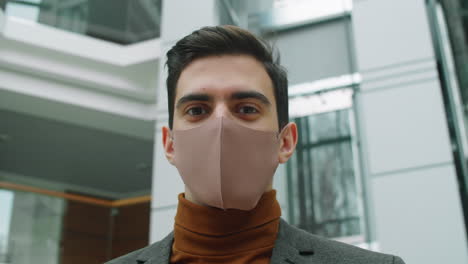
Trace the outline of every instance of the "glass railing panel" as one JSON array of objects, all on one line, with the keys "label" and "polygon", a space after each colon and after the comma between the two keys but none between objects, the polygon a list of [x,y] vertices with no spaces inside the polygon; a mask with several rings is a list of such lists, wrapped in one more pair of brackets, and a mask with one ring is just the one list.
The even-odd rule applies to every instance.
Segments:
[{"label": "glass railing panel", "polygon": [[0,190],[0,263],[10,263],[21,264],[40,263],[57,264],[59,263],[62,220],[64,212],[65,200],[60,198],[32,193],[4,190]]},{"label": "glass railing panel", "polygon": [[161,0],[114,0],[110,1],[104,0],[4,0],[0,2],[0,6],[5,12],[7,16],[23,19],[29,21],[46,25],[79,34],[85,35],[112,42],[125,45],[132,44],[155,38],[159,38],[160,34],[161,12]]},{"label": "glass railing panel", "polygon": [[13,192],[6,190],[0,190],[0,263],[11,263],[11,259],[9,237],[11,221],[11,217],[13,205]]},{"label": "glass railing panel", "polygon": [[100,198],[82,194],[49,190],[36,187],[8,182],[0,181],[0,264],[28,264],[32,263],[43,264],[63,264],[76,263],[99,264],[146,246],[149,242],[148,237],[150,222],[150,196],[143,196],[117,200]]}]

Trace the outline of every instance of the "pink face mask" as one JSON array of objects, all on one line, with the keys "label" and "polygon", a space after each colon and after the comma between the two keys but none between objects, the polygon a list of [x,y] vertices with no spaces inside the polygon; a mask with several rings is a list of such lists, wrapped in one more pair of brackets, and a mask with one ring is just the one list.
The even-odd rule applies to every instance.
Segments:
[{"label": "pink face mask", "polygon": [[174,130],[173,134],[174,140],[174,162],[184,182],[191,192],[195,199],[207,205],[223,209],[233,209],[250,210],[254,208],[270,183],[278,164],[278,157],[279,141],[277,132],[268,132],[251,129],[241,125],[227,118],[221,117],[206,121],[201,127],[185,130]]}]

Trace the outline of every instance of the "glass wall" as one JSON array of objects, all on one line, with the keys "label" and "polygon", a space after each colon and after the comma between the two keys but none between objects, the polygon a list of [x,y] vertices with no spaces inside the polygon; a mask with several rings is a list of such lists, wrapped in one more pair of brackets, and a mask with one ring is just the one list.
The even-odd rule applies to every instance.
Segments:
[{"label": "glass wall", "polygon": [[91,197],[80,196],[82,200],[73,200],[30,192],[6,190],[0,189],[0,263],[28,264],[32,263],[45,264],[100,264],[117,257],[146,246],[148,242],[150,201],[127,203],[123,206],[112,206],[112,202],[98,199]]},{"label": "glass wall", "polygon": [[110,1],[104,0],[0,0],[0,7],[4,9],[7,15],[10,16],[35,22],[68,31],[89,36],[108,41],[114,42],[120,44],[131,44],[150,39],[156,38],[160,37],[161,6],[161,0],[114,0]]}]

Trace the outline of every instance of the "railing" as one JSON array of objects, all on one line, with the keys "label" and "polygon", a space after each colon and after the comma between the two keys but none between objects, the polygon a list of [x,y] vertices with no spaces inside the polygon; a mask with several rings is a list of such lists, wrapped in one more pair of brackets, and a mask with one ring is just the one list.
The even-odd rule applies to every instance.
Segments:
[{"label": "railing", "polygon": [[0,181],[0,188],[21,191],[30,192],[45,195],[62,198],[64,199],[106,207],[114,208],[142,203],[145,203],[151,201],[151,195],[142,196],[123,199],[115,200],[108,200],[96,198],[88,197],[83,195],[73,194],[62,192],[44,189],[23,185],[7,182]]}]

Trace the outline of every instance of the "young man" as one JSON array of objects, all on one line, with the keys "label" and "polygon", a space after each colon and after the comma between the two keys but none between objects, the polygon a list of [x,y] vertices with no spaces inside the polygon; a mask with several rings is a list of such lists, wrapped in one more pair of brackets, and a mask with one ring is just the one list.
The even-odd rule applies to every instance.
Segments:
[{"label": "young man", "polygon": [[288,121],[288,109],[287,76],[285,70],[274,60],[271,48],[249,32],[233,26],[204,27],[183,38],[167,53],[168,76],[167,81],[169,116],[169,127],[163,127],[163,140],[166,157],[178,170],[185,184],[185,193],[180,194],[173,232],[159,242],[109,262],[109,264],[226,263],[262,263],[373,264],[402,264],[403,260],[394,256],[371,252],[355,247],[315,236],[291,226],[281,219],[281,211],[272,188],[273,175],[279,163],[285,163],[292,155],[295,149],[298,135],[296,125]]}]

